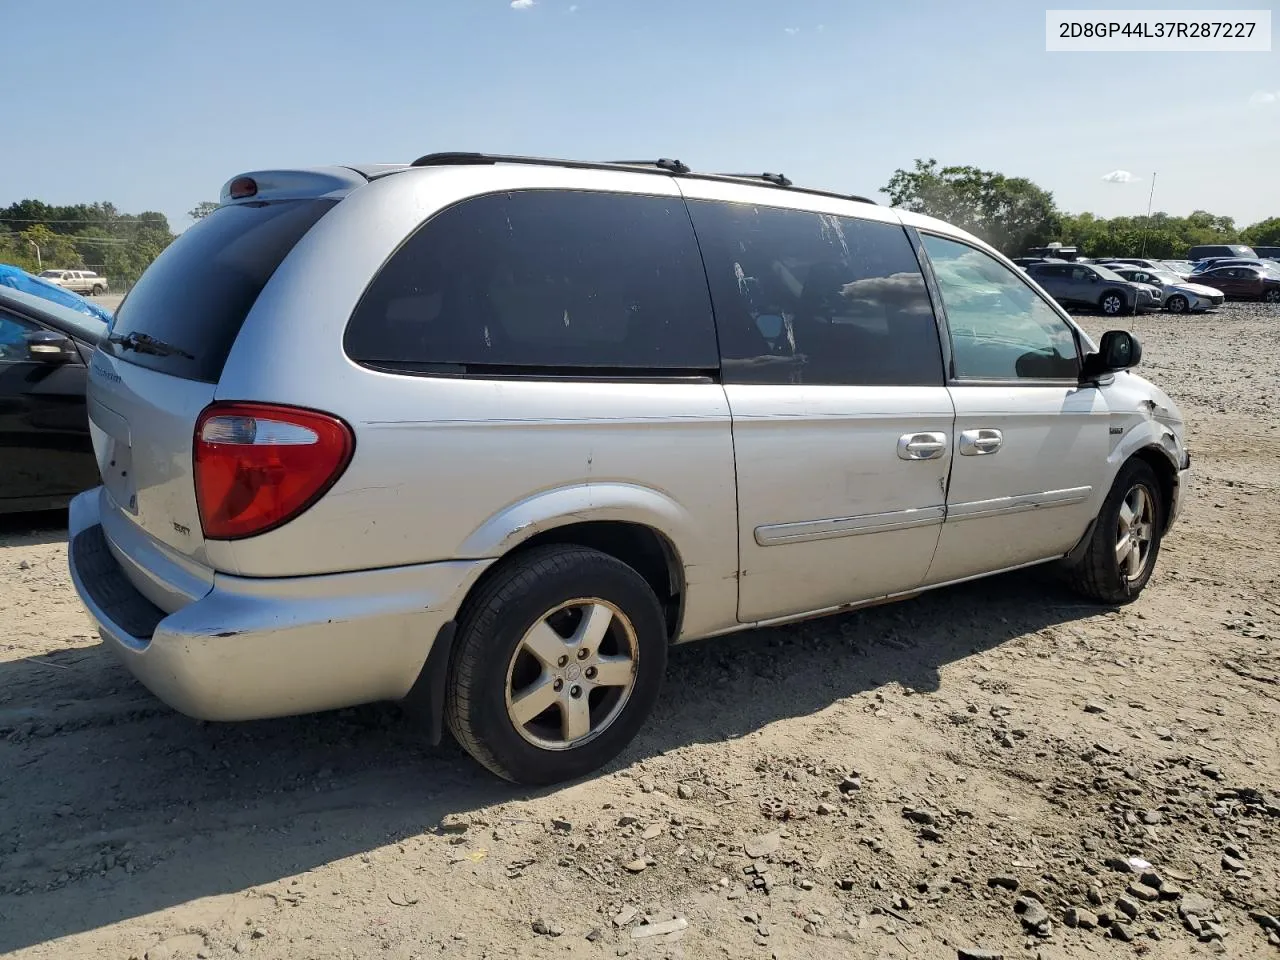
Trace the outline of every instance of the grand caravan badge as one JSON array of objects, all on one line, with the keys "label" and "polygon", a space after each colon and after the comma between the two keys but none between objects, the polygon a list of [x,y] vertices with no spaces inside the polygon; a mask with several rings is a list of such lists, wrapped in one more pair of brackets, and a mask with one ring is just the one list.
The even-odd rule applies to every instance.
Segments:
[{"label": "grand caravan badge", "polygon": [[94,375],[113,383],[120,383],[122,378],[96,356],[95,356],[91,364],[91,371]]}]

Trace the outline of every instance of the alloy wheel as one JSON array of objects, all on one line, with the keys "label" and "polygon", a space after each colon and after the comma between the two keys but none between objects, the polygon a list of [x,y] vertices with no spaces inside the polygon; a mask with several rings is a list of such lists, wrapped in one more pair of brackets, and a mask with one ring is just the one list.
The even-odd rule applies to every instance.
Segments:
[{"label": "alloy wheel", "polygon": [[508,664],[505,697],[507,712],[512,725],[526,741],[542,749],[559,751],[578,747],[602,734],[620,715],[635,688],[639,647],[634,625],[619,608],[600,598],[580,598],[563,603],[541,616],[524,634]]},{"label": "alloy wheel", "polygon": [[1149,561],[1155,533],[1155,513],[1154,500],[1147,487],[1137,483],[1129,490],[1120,506],[1115,554],[1121,574],[1127,582],[1131,583],[1140,579],[1144,573]]}]

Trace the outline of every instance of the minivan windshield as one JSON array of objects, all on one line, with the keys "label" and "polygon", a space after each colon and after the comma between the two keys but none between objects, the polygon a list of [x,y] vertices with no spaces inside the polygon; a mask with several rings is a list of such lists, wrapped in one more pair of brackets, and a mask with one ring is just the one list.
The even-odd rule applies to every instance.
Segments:
[{"label": "minivan windshield", "polygon": [[[177,377],[216,383],[246,316],[273,273],[304,234],[338,201],[329,198],[226,205],[192,226],[166,248],[141,277],[116,311],[110,342],[100,348],[121,359]],[[136,345],[143,340],[158,341],[174,349],[140,350]]]}]

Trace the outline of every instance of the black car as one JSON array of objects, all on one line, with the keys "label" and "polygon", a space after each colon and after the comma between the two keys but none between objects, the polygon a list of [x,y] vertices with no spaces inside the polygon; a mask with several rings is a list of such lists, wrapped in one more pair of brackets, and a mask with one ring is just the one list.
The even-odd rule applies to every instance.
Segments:
[{"label": "black car", "polygon": [[75,494],[98,484],[98,469],[91,442],[86,407],[85,390],[89,360],[99,340],[107,335],[107,325],[98,319],[29,294],[0,285],[0,513],[58,508],[66,505]]}]

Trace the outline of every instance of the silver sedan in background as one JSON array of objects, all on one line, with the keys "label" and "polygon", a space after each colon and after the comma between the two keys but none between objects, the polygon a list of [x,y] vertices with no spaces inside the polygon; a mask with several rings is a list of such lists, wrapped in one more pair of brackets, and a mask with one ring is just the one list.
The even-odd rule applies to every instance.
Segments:
[{"label": "silver sedan in background", "polygon": [[1226,297],[1221,291],[1205,285],[1188,282],[1172,273],[1150,270],[1119,263],[1109,265],[1112,270],[1129,281],[1158,287],[1163,292],[1163,308],[1173,313],[1201,312],[1220,307]]}]

